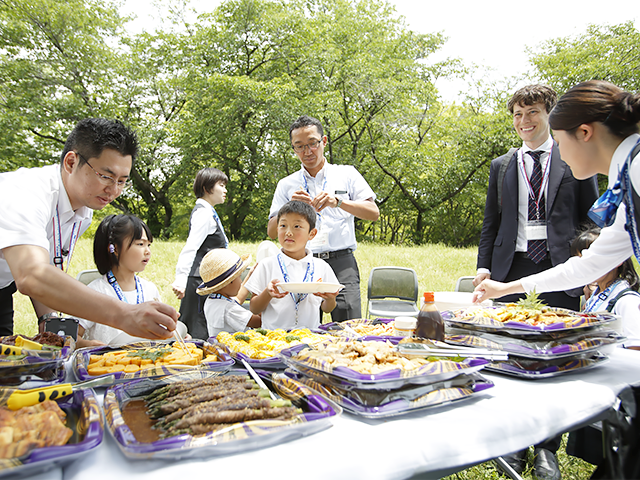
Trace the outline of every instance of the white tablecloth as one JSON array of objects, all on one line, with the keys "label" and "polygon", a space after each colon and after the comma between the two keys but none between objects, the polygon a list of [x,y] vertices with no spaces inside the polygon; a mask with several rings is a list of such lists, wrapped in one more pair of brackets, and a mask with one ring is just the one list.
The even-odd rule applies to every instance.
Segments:
[{"label": "white tablecloth", "polygon": [[[128,478],[137,480],[188,479],[206,474],[219,478],[239,478],[280,479],[292,473],[302,474],[305,479],[379,479],[408,478],[421,472],[430,472],[422,478],[437,478],[465,467],[521,449],[590,422],[597,418],[613,405],[617,394],[626,384],[640,384],[640,352],[616,349],[608,363],[583,373],[571,374],[552,379],[533,381],[518,380],[503,376],[486,374],[496,385],[477,398],[451,406],[402,416],[382,421],[366,421],[346,413],[333,420],[333,427],[314,435],[272,447],[229,456],[200,460],[167,461],[147,460],[128,460],[120,451],[110,435],[106,433],[104,443],[63,469],[63,479],[68,480],[117,480]],[[59,478],[53,470],[50,479]]]}]

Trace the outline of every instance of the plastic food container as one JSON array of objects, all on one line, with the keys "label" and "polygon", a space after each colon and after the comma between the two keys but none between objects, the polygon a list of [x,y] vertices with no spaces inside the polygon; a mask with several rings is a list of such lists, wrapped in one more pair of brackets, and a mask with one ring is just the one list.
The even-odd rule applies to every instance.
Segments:
[{"label": "plastic food container", "polygon": [[396,336],[401,337],[409,337],[413,336],[417,323],[417,319],[413,317],[396,317],[394,322]]}]

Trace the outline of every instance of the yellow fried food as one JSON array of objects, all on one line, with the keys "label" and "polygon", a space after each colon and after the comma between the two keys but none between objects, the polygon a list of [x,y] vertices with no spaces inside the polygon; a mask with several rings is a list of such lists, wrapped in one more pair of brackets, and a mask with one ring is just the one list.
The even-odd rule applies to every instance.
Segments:
[{"label": "yellow fried food", "polygon": [[318,334],[311,332],[309,329],[303,328],[301,329],[295,329],[289,332],[282,329],[271,330],[261,329],[252,329],[245,332],[238,332],[233,334],[226,332],[220,332],[216,338],[220,343],[226,345],[232,353],[242,353],[250,358],[257,359],[264,359],[272,357],[283,350],[299,344],[304,344],[313,345],[325,340],[329,337],[324,334]]},{"label": "yellow fried food", "polygon": [[[172,346],[164,345],[153,347],[126,350],[110,351],[100,355],[91,355],[87,367],[88,374],[93,376],[109,374],[121,371],[127,373],[134,373],[140,370],[165,365],[171,366],[176,365],[182,365],[197,366],[203,361],[204,355],[203,349],[192,343],[186,343],[186,351],[180,344],[176,343]],[[205,361],[212,362],[218,360],[216,354],[208,354]]]}]

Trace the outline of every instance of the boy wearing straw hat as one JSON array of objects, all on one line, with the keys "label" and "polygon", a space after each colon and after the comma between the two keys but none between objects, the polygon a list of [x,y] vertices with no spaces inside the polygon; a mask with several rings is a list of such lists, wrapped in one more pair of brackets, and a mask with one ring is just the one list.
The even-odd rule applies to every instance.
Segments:
[{"label": "boy wearing straw hat", "polygon": [[300,201],[288,201],[277,213],[277,231],[281,250],[277,255],[268,257],[259,263],[250,279],[246,282],[246,287],[253,295],[251,299],[250,308],[253,313],[262,313],[262,327],[269,329],[289,329],[301,327],[315,328],[320,325],[320,310],[329,314],[335,307],[339,289],[331,293],[312,293],[313,288],[307,289],[309,293],[282,291],[277,287],[278,283],[317,282],[321,281],[335,284],[339,283],[334,272],[327,262],[314,256],[307,247],[307,242],[313,239],[318,231],[315,227],[317,215],[312,206]]},{"label": "boy wearing straw hat", "polygon": [[[204,257],[198,269],[203,282],[196,290],[199,295],[208,297],[203,306],[209,337],[214,337],[222,331],[232,333],[245,330],[249,327],[257,328],[261,326],[260,315],[256,315],[241,306],[238,294],[242,286],[241,275],[247,266],[250,255],[241,256],[230,250],[225,248],[211,249]],[[246,298],[246,293],[242,298]]]}]

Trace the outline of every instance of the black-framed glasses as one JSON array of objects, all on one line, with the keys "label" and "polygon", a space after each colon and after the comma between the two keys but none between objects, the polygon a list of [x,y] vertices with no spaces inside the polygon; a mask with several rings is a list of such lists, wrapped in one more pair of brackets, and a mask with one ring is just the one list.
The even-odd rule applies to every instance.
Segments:
[{"label": "black-framed glasses", "polygon": [[125,190],[131,186],[132,182],[130,178],[128,178],[125,180],[117,180],[111,176],[102,174],[95,170],[95,168],[91,166],[87,159],[83,155],[76,151],[75,153],[92,169],[98,178],[98,179],[103,185],[111,187],[114,186],[122,190]]},{"label": "black-framed glasses", "polygon": [[312,141],[308,144],[302,145],[292,145],[292,148],[297,152],[303,152],[307,147],[311,150],[315,150],[319,147],[322,142],[322,140],[318,140],[316,141]]}]

